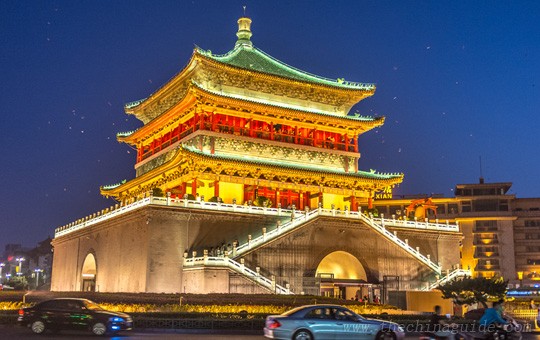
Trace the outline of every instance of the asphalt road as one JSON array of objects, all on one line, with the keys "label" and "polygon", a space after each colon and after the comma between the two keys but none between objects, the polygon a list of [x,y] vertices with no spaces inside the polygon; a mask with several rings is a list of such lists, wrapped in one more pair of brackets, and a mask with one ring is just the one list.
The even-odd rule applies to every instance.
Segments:
[{"label": "asphalt road", "polygon": [[[265,339],[261,333],[251,332],[251,334],[236,332],[219,331],[219,333],[212,333],[208,330],[177,332],[157,331],[139,332],[127,332],[111,337],[99,337],[99,339],[128,340],[164,339],[203,340],[261,340]],[[0,326],[0,339],[60,339],[64,340],[73,339],[91,339],[96,340],[98,337],[86,332],[63,331],[56,334],[48,333],[40,335],[35,335],[28,329],[18,326]],[[540,333],[523,333],[523,340],[533,340],[540,339]],[[418,336],[406,336],[406,340],[418,339]]]}]

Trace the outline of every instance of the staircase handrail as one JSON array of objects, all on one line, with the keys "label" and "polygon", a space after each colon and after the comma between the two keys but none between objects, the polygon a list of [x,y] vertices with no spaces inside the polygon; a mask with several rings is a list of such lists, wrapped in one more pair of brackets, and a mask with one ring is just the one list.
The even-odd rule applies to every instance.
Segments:
[{"label": "staircase handrail", "polygon": [[293,294],[290,290],[278,284],[257,272],[234,260],[228,257],[214,257],[209,256],[207,257],[196,257],[186,258],[184,261],[184,268],[188,268],[198,266],[204,266],[225,267],[229,268],[256,283],[278,294]]}]

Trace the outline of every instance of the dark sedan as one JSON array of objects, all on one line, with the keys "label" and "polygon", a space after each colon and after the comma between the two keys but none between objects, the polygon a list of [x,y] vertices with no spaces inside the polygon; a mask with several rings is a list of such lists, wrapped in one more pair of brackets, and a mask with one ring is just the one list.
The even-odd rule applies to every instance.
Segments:
[{"label": "dark sedan", "polygon": [[97,335],[103,335],[107,333],[115,333],[126,330],[131,330],[133,325],[132,319],[128,314],[108,311],[103,309],[95,303],[87,299],[67,298],[59,298],[39,303],[32,307],[24,308],[19,311],[18,323],[29,328],[35,333],[40,334],[47,330],[55,331],[66,330],[87,330]]},{"label": "dark sedan", "polygon": [[295,308],[280,315],[273,315],[267,317],[264,330],[265,337],[274,339],[291,340],[322,340],[371,339],[390,339],[395,340],[404,338],[404,330],[397,324],[387,321],[365,318],[344,307],[336,305],[310,305]]}]

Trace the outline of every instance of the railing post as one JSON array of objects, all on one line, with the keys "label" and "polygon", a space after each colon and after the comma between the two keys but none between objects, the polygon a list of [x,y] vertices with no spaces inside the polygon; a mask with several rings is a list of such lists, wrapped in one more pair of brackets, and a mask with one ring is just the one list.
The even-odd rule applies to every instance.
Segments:
[{"label": "railing post", "polygon": [[320,201],[318,204],[318,210],[319,216],[322,212],[322,204]]},{"label": "railing post", "polygon": [[331,206],[331,210],[332,216],[336,216],[335,206],[333,203]]},{"label": "railing post", "polygon": [[188,253],[186,250],[183,254],[184,266],[188,265],[187,264]]},{"label": "railing post", "polygon": [[281,203],[278,203],[277,206],[277,210],[278,216],[281,216],[282,207],[281,209]]},{"label": "railing post", "polygon": [[262,228],[262,231],[263,241],[266,241],[266,228],[264,228],[266,227]]},{"label": "railing post", "polygon": [[281,232],[281,221],[278,220],[277,223],[277,229],[279,235]]},{"label": "railing post", "polygon": [[238,243],[237,241],[233,241],[233,257],[236,257],[237,253],[237,249]]},{"label": "railing post", "polygon": [[240,261],[240,269],[242,274],[246,273],[245,272],[245,262],[244,258],[241,258]]},{"label": "railing post", "polygon": [[166,194],[166,200],[167,206],[170,205],[171,193],[169,190]]},{"label": "railing post", "polygon": [[203,251],[203,262],[205,266],[208,264],[208,251],[209,250],[205,249]]},{"label": "railing post", "polygon": [[417,222],[418,218],[416,217],[414,217],[415,224],[415,228],[419,227],[418,226],[418,220]]},{"label": "railing post", "polygon": [[287,282],[285,286],[287,294],[290,294],[290,284],[288,283]]},{"label": "railing post", "polygon": [[188,205],[188,194],[185,194],[184,197],[184,207],[187,207]]},{"label": "railing post", "polygon": [[260,280],[260,268],[258,265],[256,268],[256,279],[258,283]]},{"label": "railing post", "polygon": [[275,292],[276,292],[276,282],[275,275],[271,275],[271,283],[272,291]]},{"label": "railing post", "polygon": [[420,249],[417,245],[416,250],[416,252],[419,253],[420,252],[419,248]]},{"label": "railing post", "polygon": [[384,214],[381,213],[381,226],[384,228],[385,227]]},{"label": "railing post", "polygon": [[392,218],[394,225],[396,223],[395,214],[392,214]]},{"label": "railing post", "polygon": [[197,254],[197,251],[192,251],[192,257],[194,266],[195,264],[195,258]]},{"label": "railing post", "polygon": [[248,236],[248,249],[251,249],[251,244],[252,236],[250,233]]},{"label": "railing post", "polygon": [[349,215],[349,211],[348,206],[345,206],[345,216],[348,217]]}]

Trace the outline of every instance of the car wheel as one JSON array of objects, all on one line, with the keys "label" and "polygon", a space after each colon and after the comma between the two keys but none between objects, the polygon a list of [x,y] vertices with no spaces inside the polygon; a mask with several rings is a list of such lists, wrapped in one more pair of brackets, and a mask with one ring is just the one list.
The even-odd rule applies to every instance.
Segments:
[{"label": "car wheel", "polygon": [[312,334],[309,331],[305,330],[299,330],[293,335],[292,339],[295,340],[312,340],[313,338]]},{"label": "car wheel", "polygon": [[96,335],[103,335],[107,332],[107,328],[105,324],[101,322],[96,322],[92,327],[92,333]]},{"label": "car wheel", "polygon": [[378,333],[377,334],[375,338],[377,340],[396,340],[396,335],[394,332],[387,330],[385,331],[381,331]]},{"label": "car wheel", "polygon": [[31,325],[31,330],[36,334],[42,334],[46,329],[45,323],[41,320],[35,320],[37,321],[33,321]]}]

